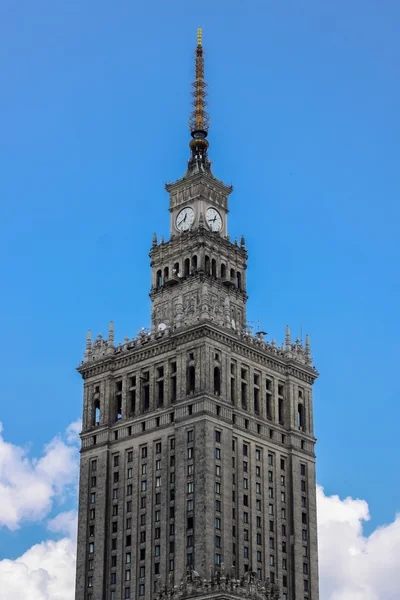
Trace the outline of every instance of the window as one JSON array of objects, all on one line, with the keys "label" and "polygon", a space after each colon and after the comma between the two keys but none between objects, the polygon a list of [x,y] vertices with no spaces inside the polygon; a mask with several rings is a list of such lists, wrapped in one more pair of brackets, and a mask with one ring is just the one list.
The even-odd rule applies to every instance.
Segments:
[{"label": "window", "polygon": [[188,517],[187,520],[187,529],[193,529],[194,519],[193,517]]},{"label": "window", "polygon": [[257,545],[261,545],[262,543],[262,537],[260,533],[257,533],[256,539]]},{"label": "window", "polygon": [[244,506],[248,506],[249,505],[248,502],[248,495],[243,495],[243,502]]},{"label": "window", "polygon": [[92,542],[90,543],[89,544],[89,553],[94,553],[94,543]]},{"label": "window", "polygon": [[128,457],[127,461],[128,463],[133,461],[133,451],[129,451],[128,453]]},{"label": "window", "polygon": [[193,553],[188,553],[187,556],[187,565],[192,565],[193,563]]},{"label": "window", "polygon": [[244,540],[247,541],[249,540],[249,533],[248,529],[244,529]]},{"label": "window", "polygon": [[260,499],[256,499],[256,509],[257,511],[261,511],[261,501]]},{"label": "window", "polygon": [[140,550],[140,560],[145,560],[146,556],[146,550],[145,548]]},{"label": "window", "polygon": [[189,494],[194,492],[194,483],[192,482],[188,482],[187,487],[187,493]]},{"label": "window", "polygon": [[142,496],[140,499],[140,508],[142,509],[146,507],[146,496]]},{"label": "window", "polygon": [[[91,487],[96,487],[96,477],[94,476],[92,477],[91,478]],[[118,473],[115,474],[118,475]]]},{"label": "window", "polygon": [[189,430],[187,433],[187,440],[188,444],[189,442],[193,442],[194,436],[194,432],[193,430]]},{"label": "window", "polygon": [[128,497],[130,495],[132,495],[132,484],[128,484],[127,487],[127,493]]},{"label": "window", "polygon": [[259,528],[261,528],[261,518],[262,517],[258,516],[256,518],[256,526]]},{"label": "window", "polygon": [[274,556],[272,555],[270,555],[270,566],[274,566],[275,562],[274,560]]},{"label": "window", "polygon": [[193,545],[193,535],[188,535],[187,538],[187,547],[192,547]]},{"label": "window", "polygon": [[248,446],[247,444],[243,444],[243,454],[244,456],[248,456]]},{"label": "window", "polygon": [[155,498],[155,504],[157,505],[161,503],[161,495],[160,493],[156,493]]},{"label": "window", "polygon": [[281,485],[284,486],[285,484],[285,476],[283,475],[281,475]]},{"label": "window", "polygon": [[274,513],[274,508],[273,504],[269,504],[268,511],[270,515],[273,515]]},{"label": "window", "polygon": [[147,447],[142,447],[141,452],[141,458],[143,459],[147,458]]},{"label": "window", "polygon": [[116,499],[118,499],[118,488],[114,488],[113,491],[113,497],[114,501]]},{"label": "window", "polygon": [[146,531],[141,531],[140,534],[140,543],[145,543],[146,541]]},{"label": "window", "polygon": [[269,547],[270,549],[274,549],[274,539],[275,538],[271,537],[269,539]]},{"label": "window", "polygon": [[169,571],[174,571],[174,559],[170,559],[169,562]]},{"label": "window", "polygon": [[194,474],[194,466],[193,464],[189,464],[187,468],[187,472],[188,476],[190,476]]},{"label": "window", "polygon": [[221,484],[218,482],[216,482],[215,485],[215,492],[216,494],[220,494],[221,492]]},{"label": "window", "polygon": [[248,512],[245,511],[243,514],[243,521],[244,523],[248,523]]},{"label": "window", "polygon": [[256,475],[257,477],[261,477],[261,470],[260,466],[257,465],[256,468]]},{"label": "window", "polygon": [[287,546],[286,541],[282,541],[282,552],[285,553],[287,552]]},{"label": "window", "polygon": [[115,455],[113,458],[113,461],[114,467],[118,467],[119,465],[119,455]]},{"label": "window", "polygon": [[96,495],[95,492],[92,492],[90,496],[90,503],[93,504],[95,503],[95,499]]},{"label": "window", "polygon": [[286,502],[285,497],[286,499],[285,492],[286,491],[281,491],[281,499],[282,503],[285,503]]},{"label": "window", "polygon": [[156,522],[160,522],[161,518],[161,512],[162,511],[159,510],[155,511],[155,520]]},{"label": "window", "polygon": [[155,556],[160,556],[160,545],[156,545],[154,550],[155,554]]},{"label": "window", "polygon": [[129,569],[125,571],[125,581],[130,581],[131,579],[131,573],[130,569]]},{"label": "window", "polygon": [[249,558],[249,549],[248,547],[244,547],[244,557],[245,559]]},{"label": "window", "polygon": [[216,476],[221,476],[221,467],[220,465],[216,465]]},{"label": "window", "polygon": [[217,431],[215,432],[216,436],[216,442],[219,443],[221,442],[221,432],[219,431]]},{"label": "window", "polygon": [[193,510],[193,500],[191,499],[187,501],[187,510],[188,512],[192,512]]},{"label": "window", "polygon": [[261,551],[257,551],[257,562],[261,562],[262,560],[262,555]]},{"label": "window", "polygon": [[146,524],[146,514],[141,514],[140,517],[140,525],[143,526]]},{"label": "window", "polygon": [[304,464],[302,464],[300,465],[301,469],[301,476],[305,476],[306,474],[306,465]]},{"label": "window", "polygon": [[161,487],[161,478],[162,477],[158,476],[156,478],[156,487]]},{"label": "window", "polygon": [[156,539],[160,539],[160,531],[161,531],[159,527],[156,527],[154,531],[155,531],[154,534],[154,538]]},{"label": "window", "polygon": [[161,447],[161,442],[157,442],[156,445],[156,454],[161,454],[162,446]]},{"label": "window", "polygon": [[281,458],[280,462],[281,468],[281,470],[285,470],[285,460]]},{"label": "window", "polygon": [[303,563],[303,573],[306,575],[308,575],[308,563]]},{"label": "window", "polygon": [[156,469],[157,471],[161,470],[161,459],[157,459],[156,462]]},{"label": "window", "polygon": [[273,482],[273,473],[272,471],[268,471],[268,480],[269,482]]},{"label": "window", "polygon": [[188,459],[193,459],[194,454],[194,450],[191,446],[189,449],[188,447]]},{"label": "window", "polygon": [[133,477],[133,470],[132,468],[128,468],[127,473],[127,478],[130,479]]},{"label": "window", "polygon": [[90,509],[90,519],[93,520],[95,519],[95,509]]},{"label": "window", "polygon": [[306,497],[302,496],[301,501],[301,503],[302,507],[306,507],[307,505]]},{"label": "window", "polygon": [[269,523],[269,531],[272,532],[274,531],[274,521],[270,520]]},{"label": "window", "polygon": [[287,509],[283,508],[281,510],[281,516],[282,520],[285,520],[286,518],[286,510]]},{"label": "window", "polygon": [[308,592],[309,591],[309,587],[308,580],[304,580],[304,592]]},{"label": "window", "polygon": [[142,480],[141,483],[141,491],[146,491],[147,489],[147,482],[146,480]]},{"label": "window", "polygon": [[160,563],[156,562],[158,563],[155,563],[154,567],[154,571],[157,576],[160,572]]},{"label": "window", "polygon": [[217,460],[220,460],[221,458],[221,449],[219,448],[215,448],[215,456]]},{"label": "window", "polygon": [[307,524],[307,514],[303,512],[302,515],[302,522],[303,524]]},{"label": "window", "polygon": [[301,491],[304,492],[306,491],[306,484],[305,480],[301,480]]},{"label": "window", "polygon": [[282,560],[282,568],[283,570],[287,570],[287,560],[288,559],[284,558]]},{"label": "window", "polygon": [[303,541],[307,541],[308,537],[308,534],[307,529],[303,529],[302,532],[302,537]]},{"label": "window", "polygon": [[303,556],[307,557],[308,555],[308,550],[307,546],[303,546]]},{"label": "window", "polygon": [[284,537],[286,537],[286,524],[282,524],[281,529],[283,538]]},{"label": "window", "polygon": [[248,489],[248,480],[249,479],[245,478],[243,480],[243,487],[244,489]]},{"label": "window", "polygon": [[117,548],[117,539],[115,538],[114,537],[111,541],[111,548],[112,550],[116,550]]},{"label": "window", "polygon": [[127,552],[125,556],[125,560],[126,564],[131,564],[131,553],[129,552]]},{"label": "window", "polygon": [[215,537],[215,545],[217,548],[221,548],[221,537],[217,535]]},{"label": "window", "polygon": [[117,516],[118,514],[118,505],[116,504],[117,505],[113,505],[112,510],[112,516]]},{"label": "window", "polygon": [[221,512],[221,501],[219,500],[214,501],[216,502],[216,506],[215,508],[217,512]]},{"label": "window", "polygon": [[145,584],[140,584],[139,587],[139,596],[144,596],[145,594]]},{"label": "window", "polygon": [[259,461],[261,460],[261,451],[260,449],[256,449],[256,453],[255,451],[256,456],[256,460]]},{"label": "window", "polygon": [[88,587],[93,587],[93,578],[92,576],[88,576]]},{"label": "window", "polygon": [[221,530],[221,519],[217,517],[215,520],[215,528],[219,530],[220,528]]},{"label": "window", "polygon": [[111,574],[111,579],[110,583],[113,585],[117,584],[116,583],[116,573],[114,572],[112,573]]},{"label": "window", "polygon": [[[117,565],[117,559],[116,555],[112,555],[111,560],[111,567],[116,567]],[[94,562],[92,561],[91,561],[92,563]]]},{"label": "window", "polygon": [[175,534],[175,526],[172,522],[172,524],[170,524],[170,529],[169,533],[171,537],[172,536]]},{"label": "window", "polygon": [[112,533],[117,533],[117,521],[113,521],[112,524]]}]

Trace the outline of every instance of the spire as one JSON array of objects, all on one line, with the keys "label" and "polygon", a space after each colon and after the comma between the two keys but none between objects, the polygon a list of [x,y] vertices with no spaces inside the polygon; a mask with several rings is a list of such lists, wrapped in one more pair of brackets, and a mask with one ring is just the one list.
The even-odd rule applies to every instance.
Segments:
[{"label": "spire", "polygon": [[305,349],[305,356],[306,364],[312,364],[310,342],[308,334],[306,334]]},{"label": "spire", "polygon": [[193,97],[192,104],[194,108],[190,116],[190,122],[189,122],[192,139],[189,144],[192,155],[189,161],[189,168],[194,172],[198,172],[195,168],[201,171],[210,170],[210,162],[207,156],[207,152],[209,144],[206,139],[209,127],[209,116],[205,109],[207,103],[205,99],[207,95],[206,89],[207,85],[204,79],[204,52],[202,44],[202,29],[198,27],[197,46],[195,50],[195,79],[192,83],[193,89],[191,93]]}]

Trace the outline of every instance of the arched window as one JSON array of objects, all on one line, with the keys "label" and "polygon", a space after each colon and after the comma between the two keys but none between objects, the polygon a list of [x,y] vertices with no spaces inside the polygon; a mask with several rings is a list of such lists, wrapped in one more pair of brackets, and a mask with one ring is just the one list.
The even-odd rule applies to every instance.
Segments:
[{"label": "arched window", "polygon": [[210,274],[210,260],[209,256],[206,255],[205,258],[205,274],[209,276]]},{"label": "arched window", "polygon": [[239,272],[237,272],[236,277],[236,285],[237,289],[241,290],[241,273]]},{"label": "arched window", "polygon": [[232,269],[230,271],[230,277],[232,281],[232,283],[235,279],[235,271],[236,270]]},{"label": "arched window", "polygon": [[197,272],[197,257],[195,254],[192,258],[192,272],[195,273]]},{"label": "arched window", "polygon": [[195,368],[193,365],[188,367],[187,374],[187,394],[191,394],[194,393],[195,389]]},{"label": "arched window", "polygon": [[188,258],[186,258],[184,262],[184,276],[188,276],[190,273],[190,259]]},{"label": "arched window", "polygon": [[298,406],[298,428],[304,430],[305,425],[304,412],[304,408],[303,404],[299,403]]},{"label": "arched window", "polygon": [[169,269],[170,268],[166,267],[164,269],[164,283],[168,280],[169,274]]},{"label": "arched window", "polygon": [[219,395],[220,395],[221,389],[221,378],[220,369],[219,367],[215,367],[214,370],[214,394]]},{"label": "arched window", "polygon": [[214,259],[212,259],[212,277],[216,278],[217,276],[217,271],[216,260]]},{"label": "arched window", "polygon": [[94,401],[95,417],[95,425],[99,425],[100,423],[100,400],[98,399]]},{"label": "arched window", "polygon": [[158,270],[156,276],[156,287],[158,288],[162,286],[162,271],[160,270]]},{"label": "arched window", "polygon": [[225,278],[226,276],[226,266],[223,262],[221,265],[221,278]]},{"label": "arched window", "polygon": [[175,263],[174,266],[173,271],[175,275],[178,275],[179,271],[179,262]]}]

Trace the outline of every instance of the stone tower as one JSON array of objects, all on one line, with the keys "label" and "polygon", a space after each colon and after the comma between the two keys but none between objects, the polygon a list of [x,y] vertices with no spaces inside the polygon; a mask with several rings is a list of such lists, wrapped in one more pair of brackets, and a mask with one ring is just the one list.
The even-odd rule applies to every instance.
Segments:
[{"label": "stone tower", "polygon": [[230,242],[227,225],[228,199],[232,189],[214,177],[208,155],[208,117],[204,109],[205,90],[202,40],[199,31],[191,124],[191,154],[185,176],[166,187],[170,197],[170,241],[154,238],[150,252],[152,275],[150,296],[152,301],[151,329],[142,329],[136,337],[115,345],[112,322],[107,339],[87,337],[85,357],[78,369],[84,379],[84,396],[79,505],[76,600],[109,600],[205,597],[226,598],[244,596],[262,600],[318,600],[318,576],[315,469],[312,386],[318,374],[312,364],[308,336],[304,347],[298,339],[293,344],[288,326],[284,345],[279,348],[261,332],[253,334],[246,326],[246,274],[247,252],[244,238]]}]

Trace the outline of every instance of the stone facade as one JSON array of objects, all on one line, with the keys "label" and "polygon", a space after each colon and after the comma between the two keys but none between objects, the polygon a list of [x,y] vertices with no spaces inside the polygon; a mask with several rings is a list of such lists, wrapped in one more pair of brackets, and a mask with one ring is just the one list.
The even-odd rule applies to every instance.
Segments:
[{"label": "stone facade", "polygon": [[[83,422],[80,479],[76,600],[109,600],[201,597],[232,598],[242,595],[259,600],[318,600],[318,573],[315,470],[312,386],[318,374],[312,363],[309,341],[292,343],[289,327],[281,347],[260,332],[253,334],[246,324],[246,276],[247,252],[244,239],[230,241],[227,224],[229,188],[213,176],[208,158],[193,151],[185,177],[166,187],[170,195],[171,235],[167,242],[154,236],[150,254],[152,273],[152,304],[151,327],[115,345],[112,323],[107,339],[88,337],[84,359],[78,368],[84,382]],[[179,231],[179,214],[190,207],[191,226]],[[212,226],[217,218],[221,224],[217,231]]]}]

